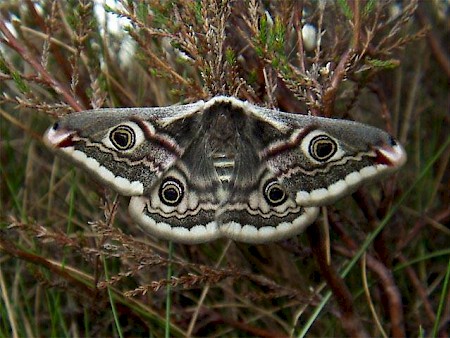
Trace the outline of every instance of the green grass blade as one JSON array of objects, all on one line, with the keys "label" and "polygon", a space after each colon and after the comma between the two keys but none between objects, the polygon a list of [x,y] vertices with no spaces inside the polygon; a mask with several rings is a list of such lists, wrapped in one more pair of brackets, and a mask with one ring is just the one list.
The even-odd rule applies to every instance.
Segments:
[{"label": "green grass blade", "polygon": [[435,321],[434,323],[432,337],[438,337],[439,325],[441,321],[441,317],[444,310],[445,304],[449,290],[450,270],[450,260],[449,258],[446,274],[443,282],[442,291],[439,303]]},{"label": "green grass blade", "polygon": [[[116,308],[113,293],[110,286],[108,284],[107,286],[107,290],[113,316],[116,329],[118,334],[120,338],[124,338],[123,333],[120,324],[119,319]],[[109,275],[107,263],[105,259],[104,255],[102,255],[105,276],[106,282],[109,282]]]},{"label": "green grass blade", "polygon": [[[167,291],[166,300],[166,320],[165,333],[165,337],[168,338],[170,337],[170,323],[171,301],[171,284],[169,283],[167,284],[166,293]],[[172,266],[171,262],[173,254],[173,242],[169,240],[169,246],[168,250],[169,256],[169,261],[167,269],[167,280],[169,281],[171,280],[173,271],[172,270]]]}]

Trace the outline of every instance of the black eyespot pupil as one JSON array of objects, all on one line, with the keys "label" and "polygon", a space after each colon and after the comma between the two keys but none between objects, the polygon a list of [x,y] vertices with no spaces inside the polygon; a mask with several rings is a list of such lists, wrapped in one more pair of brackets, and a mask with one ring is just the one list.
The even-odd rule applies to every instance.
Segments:
[{"label": "black eyespot pupil", "polygon": [[57,130],[59,127],[59,122],[55,122],[53,125],[53,130]]},{"label": "black eyespot pupil", "polygon": [[274,201],[278,201],[283,199],[284,195],[284,193],[280,188],[274,187],[269,191],[269,196],[270,200]]},{"label": "black eyespot pupil", "polygon": [[328,142],[325,141],[318,144],[317,143],[316,149],[316,153],[318,157],[322,158],[326,157],[333,151],[333,147],[332,143]]},{"label": "black eyespot pupil", "polygon": [[128,150],[132,148],[135,144],[135,133],[133,129],[129,126],[127,125],[122,125],[113,129],[110,134],[110,138],[111,142],[117,149],[122,150]]},{"label": "black eyespot pupil", "polygon": [[267,203],[272,206],[277,206],[282,204],[286,201],[287,197],[287,194],[277,181],[273,180],[268,182],[265,186],[264,191],[264,197]]},{"label": "black eyespot pupil", "polygon": [[164,199],[167,201],[172,201],[170,202],[176,201],[179,195],[179,192],[174,188],[168,188],[164,190]]},{"label": "black eyespot pupil", "polygon": [[309,153],[315,160],[323,162],[329,160],[336,153],[337,149],[337,144],[333,139],[326,135],[318,135],[311,140],[309,148]]},{"label": "black eyespot pupil", "polygon": [[122,147],[126,147],[128,143],[129,137],[129,135],[123,132],[122,132],[119,131],[114,134],[114,139],[116,143]]},{"label": "black eyespot pupil", "polygon": [[183,198],[184,194],[183,184],[179,180],[172,177],[168,177],[160,184],[159,196],[160,200],[165,204],[169,206],[175,206],[181,203]]}]

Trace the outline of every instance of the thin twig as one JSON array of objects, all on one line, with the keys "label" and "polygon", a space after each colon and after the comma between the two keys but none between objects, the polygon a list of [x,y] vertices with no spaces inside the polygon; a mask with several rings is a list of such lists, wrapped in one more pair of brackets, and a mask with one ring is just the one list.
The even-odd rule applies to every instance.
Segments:
[{"label": "thin twig", "polygon": [[38,60],[32,56],[14,36],[11,32],[7,27],[3,18],[0,18],[0,30],[4,35],[6,39],[2,39],[3,42],[15,50],[21,55],[23,59],[27,62],[46,80],[48,85],[54,89],[57,93],[61,94],[69,105],[76,111],[81,111],[85,108],[81,106],[78,101],[74,94],[70,93],[69,89],[64,85],[51,76]]},{"label": "thin twig", "polygon": [[346,69],[349,61],[354,54],[354,50],[350,47],[341,57],[339,62],[335,70],[329,87],[325,89],[323,96],[323,110],[324,110],[323,114],[327,117],[332,116],[334,108],[334,104],[336,99],[336,95],[339,87],[346,74]]},{"label": "thin twig", "polygon": [[[427,41],[430,47],[431,52],[434,57],[445,73],[448,79],[450,77],[450,59],[443,47],[442,47],[436,34],[432,29],[429,29],[426,34]],[[422,27],[426,28],[429,27],[433,27],[423,10],[420,4],[416,12],[416,16],[418,20]]]},{"label": "thin twig", "polygon": [[411,285],[416,289],[418,297],[419,297],[423,305],[425,312],[426,316],[427,316],[430,323],[430,328],[432,324],[436,319],[436,315],[433,309],[433,306],[429,300],[426,288],[423,286],[419,278],[416,273],[411,267],[406,264],[408,260],[403,254],[399,254],[398,259],[401,264],[405,264],[405,270],[406,274],[411,282]]},{"label": "thin twig", "polygon": [[359,50],[360,38],[361,22],[360,17],[360,0],[354,0],[353,3],[353,31],[352,48],[356,50]]},{"label": "thin twig", "polygon": [[306,231],[312,251],[319,266],[320,271],[333,293],[335,299],[339,306],[341,314],[342,326],[349,336],[354,337],[368,337],[367,333],[364,329],[361,322],[354,309],[352,296],[343,279],[339,275],[332,265],[328,264],[327,259],[326,250],[323,244],[324,243],[319,226],[309,226]]},{"label": "thin twig", "polygon": [[361,268],[362,272],[361,272],[363,284],[364,292],[365,292],[369,308],[371,312],[374,319],[375,323],[383,338],[387,338],[388,336],[383,328],[378,314],[373,303],[371,295],[370,290],[369,284],[367,278],[367,259],[366,254],[365,252],[361,259]]},{"label": "thin twig", "polygon": [[[405,335],[402,304],[400,292],[393,277],[390,269],[370,255],[366,253],[367,265],[372,271],[376,273],[379,278],[389,305],[387,309],[390,315],[392,336],[400,337],[404,337]],[[344,240],[345,248],[337,245],[333,246],[334,250],[348,257],[353,257],[354,253],[358,248],[358,246],[350,236],[340,236],[340,238]],[[345,233],[344,228],[331,214],[330,223],[335,231],[336,231],[340,234]]]},{"label": "thin twig", "polygon": [[[380,221],[379,216],[378,218],[375,202],[370,194],[369,195],[363,187],[353,194],[354,198],[367,220],[371,231],[377,228]],[[384,230],[374,239],[374,247],[380,259],[386,266],[391,267],[391,256],[385,242],[384,237]]]},{"label": "thin twig", "polygon": [[[366,253],[367,261],[367,265],[378,277],[383,287],[383,289],[386,294],[386,298],[389,304],[388,309],[390,317],[391,331],[391,337],[406,337],[405,333],[402,300],[401,294],[396,284],[393,276],[391,270],[387,269],[383,264],[370,255]],[[341,246],[334,246],[333,249],[342,254],[348,257],[353,257],[354,253],[354,250],[349,250]]]}]

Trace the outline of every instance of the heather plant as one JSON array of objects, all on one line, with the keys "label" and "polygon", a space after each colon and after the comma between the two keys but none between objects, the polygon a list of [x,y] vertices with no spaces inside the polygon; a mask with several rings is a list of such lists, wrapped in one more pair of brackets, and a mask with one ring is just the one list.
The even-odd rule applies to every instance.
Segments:
[{"label": "heather plant", "polygon": [[[444,44],[448,37],[449,7],[445,2],[335,0],[331,1],[184,0],[170,1],[21,1],[0,2],[0,289],[0,336],[365,336],[447,336],[450,315],[449,204],[448,164],[450,153],[448,91],[450,60]],[[322,217],[296,238],[264,245],[250,245],[222,239],[199,245],[183,245],[156,239],[140,231],[126,213],[127,202],[53,154],[42,144],[42,134],[56,117],[91,108],[160,106],[206,99],[216,95],[230,95],[263,106],[298,113],[355,120],[381,127],[397,137],[406,148],[410,159],[397,175],[376,185],[367,186],[333,206],[322,209]]]}]

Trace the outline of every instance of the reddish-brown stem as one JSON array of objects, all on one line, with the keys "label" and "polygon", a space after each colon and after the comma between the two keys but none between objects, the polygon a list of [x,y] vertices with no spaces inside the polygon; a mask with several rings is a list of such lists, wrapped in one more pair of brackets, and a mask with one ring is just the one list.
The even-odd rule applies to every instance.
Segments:
[{"label": "reddish-brown stem", "polygon": [[379,101],[381,110],[380,111],[381,116],[385,123],[385,127],[386,131],[395,136],[394,132],[392,129],[392,119],[390,111],[388,105],[388,100],[384,91],[382,87],[371,83],[369,85],[368,83],[368,88],[377,96]]},{"label": "reddish-brown stem", "polygon": [[299,66],[300,70],[303,74],[306,72],[305,59],[305,55],[303,42],[302,29],[301,20],[302,22],[303,6],[303,1],[299,1],[295,6],[293,13],[294,17],[293,19],[293,23],[295,30],[297,38],[297,46],[298,50],[297,53]]},{"label": "reddish-brown stem", "polygon": [[[302,32],[302,23],[303,1],[299,1],[294,9],[293,14],[294,12],[293,23],[297,38],[297,46],[298,50],[297,52],[300,72],[304,77],[306,74],[305,53]],[[309,105],[311,113],[314,115],[319,115],[319,111],[317,109],[315,104],[316,100],[314,93],[308,85],[306,88],[306,95],[310,103]]]},{"label": "reddish-brown stem", "polygon": [[[406,274],[411,282],[412,286],[416,289],[421,301],[422,301],[425,313],[428,318],[430,325],[436,320],[436,316],[433,307],[428,298],[427,291],[421,282],[415,271],[409,266],[406,266],[405,269]],[[398,257],[399,262],[403,264],[409,261],[401,253]]]},{"label": "reddish-brown stem", "polygon": [[221,317],[221,318],[225,324],[226,323],[233,327],[234,327],[242,331],[247,333],[252,336],[265,337],[288,337],[288,335],[284,335],[280,332],[277,332],[270,330],[256,327],[247,323],[245,323],[227,318],[225,317]]},{"label": "reddish-brown stem", "polygon": [[[370,230],[374,230],[378,226],[379,222],[376,209],[375,202],[371,196],[367,193],[365,189],[359,189],[353,196],[356,202],[367,219],[370,226]],[[384,239],[384,230],[374,239],[374,247],[380,259],[387,267],[391,267],[391,258]]]},{"label": "reddish-brown stem", "polygon": [[421,218],[417,220],[413,228],[409,231],[407,235],[403,237],[401,241],[397,244],[396,252],[400,252],[407,246],[415,239],[420,237],[420,233],[424,227],[428,225],[432,221],[439,223],[441,222],[444,223],[448,222],[450,218],[450,209],[447,207],[435,213],[433,216]]},{"label": "reddish-brown stem", "polygon": [[[54,44],[50,44],[50,50],[54,56],[56,61],[61,68],[63,73],[66,78],[70,78],[71,74],[71,70],[70,65],[67,61],[67,57],[63,55],[58,47]],[[35,4],[30,0],[26,0],[27,7],[31,14],[30,17],[34,19],[37,24],[40,28],[42,32],[46,32],[47,28],[45,22],[40,14],[36,11]],[[77,90],[77,95],[82,99],[85,106],[89,106],[89,99],[84,91],[80,90]]]},{"label": "reddish-brown stem", "polygon": [[49,86],[55,90],[58,94],[62,95],[66,102],[76,111],[81,111],[85,108],[81,106],[78,101],[68,88],[51,76],[38,60],[32,56],[14,36],[11,32],[7,27],[3,19],[1,17],[0,22],[0,30],[4,35],[6,39],[2,41],[13,49],[20,54],[23,59],[32,66],[35,71],[46,81]]},{"label": "reddish-brown stem", "polygon": [[[427,41],[430,47],[432,54],[443,70],[448,78],[450,78],[450,59],[445,51],[442,47],[436,34],[431,28],[426,35]],[[433,27],[420,5],[416,11],[416,15],[422,27]]]},{"label": "reddish-brown stem", "polygon": [[[367,265],[371,271],[375,273],[383,286],[383,289],[386,295],[387,300],[389,304],[388,309],[390,317],[391,331],[391,337],[405,337],[404,321],[403,314],[401,295],[395,282],[392,272],[388,269],[380,262],[370,255],[366,255]],[[341,254],[350,258],[354,256],[354,251],[340,246],[333,246],[333,249]]]},{"label": "reddish-brown stem", "polygon": [[353,33],[352,48],[356,50],[359,50],[360,38],[361,20],[360,22],[360,1],[358,0],[353,0]]},{"label": "reddish-brown stem", "polygon": [[335,70],[329,87],[325,89],[323,96],[323,104],[324,116],[328,117],[332,116],[334,108],[334,104],[339,86],[346,74],[346,68],[348,63],[350,59],[354,54],[354,50],[350,47],[341,57],[339,62]]},{"label": "reddish-brown stem", "polygon": [[359,317],[356,314],[354,309],[352,296],[346,285],[332,265],[328,264],[326,249],[323,247],[324,240],[319,226],[309,226],[306,231],[312,251],[319,266],[320,272],[324,278],[333,293],[335,299],[339,306],[341,314],[342,326],[348,336],[355,337],[369,337],[363,327]]},{"label": "reddish-brown stem", "polygon": [[41,266],[45,268],[59,276],[65,280],[73,286],[81,290],[85,294],[91,297],[95,295],[93,285],[89,286],[90,283],[85,283],[81,281],[75,276],[67,269],[45,258],[38,255],[23,251],[16,246],[10,241],[7,240],[0,237],[0,252],[33,264],[37,266]]},{"label": "reddish-brown stem", "polygon": [[[404,337],[405,335],[402,304],[401,296],[390,269],[389,269],[382,263],[369,254],[367,254],[367,265],[371,271],[373,271],[379,277],[388,305],[387,310],[390,315],[392,336],[399,337]],[[348,257],[353,257],[354,253],[358,248],[358,246],[351,237],[347,235],[342,224],[335,219],[332,214],[329,214],[330,224],[344,242],[345,244],[345,248],[340,246],[333,246],[333,249],[342,254]]]},{"label": "reddish-brown stem", "polygon": [[[30,17],[34,19],[36,23],[39,27],[42,32],[46,32],[47,30],[46,24],[41,15],[36,11],[34,3],[30,0],[26,0],[27,7],[31,14]],[[50,48],[54,54],[55,58],[62,69],[66,77],[70,77],[70,67],[65,56],[64,58],[57,47],[56,49],[54,44],[53,43],[50,47]]]}]

